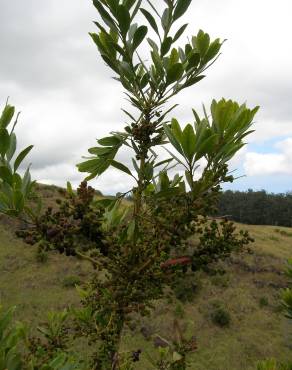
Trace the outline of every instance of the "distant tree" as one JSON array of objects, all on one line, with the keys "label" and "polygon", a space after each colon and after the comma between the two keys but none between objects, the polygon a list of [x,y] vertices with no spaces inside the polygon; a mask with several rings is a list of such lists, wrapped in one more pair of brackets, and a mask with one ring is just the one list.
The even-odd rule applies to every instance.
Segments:
[{"label": "distant tree", "polygon": [[291,193],[279,194],[268,193],[264,190],[256,191],[250,189],[246,192],[234,191],[229,190],[221,193],[219,197],[218,207],[216,214],[221,216],[226,214],[231,219],[237,222],[249,224],[270,225],[292,227],[292,197]]}]

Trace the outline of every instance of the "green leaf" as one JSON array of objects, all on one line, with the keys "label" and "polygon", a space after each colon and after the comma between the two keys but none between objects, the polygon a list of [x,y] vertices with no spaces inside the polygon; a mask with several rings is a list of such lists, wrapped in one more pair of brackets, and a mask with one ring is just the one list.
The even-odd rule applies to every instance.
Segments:
[{"label": "green leaf", "polygon": [[173,351],[173,362],[177,362],[181,360],[183,358],[179,353],[175,351],[174,353]]},{"label": "green leaf", "polygon": [[75,195],[74,194],[73,187],[72,189],[72,185],[68,180],[66,186],[67,193],[71,196]]},{"label": "green leaf", "polygon": [[177,120],[176,119],[172,119],[171,123],[171,127],[172,133],[173,135],[180,144],[182,143],[182,138],[183,134],[180,126]]},{"label": "green leaf", "polygon": [[114,16],[116,16],[117,10],[119,4],[119,0],[107,0],[107,4],[109,5],[110,9]]},{"label": "green leaf", "polygon": [[163,126],[165,133],[168,138],[170,142],[174,147],[180,154],[183,154],[183,152],[180,144],[175,137],[172,132],[170,128],[167,124],[163,124]]},{"label": "green leaf", "polygon": [[150,77],[148,73],[145,73],[140,82],[141,88],[144,89],[147,85],[149,81]]},{"label": "green leaf", "polygon": [[141,6],[142,0],[138,0],[132,13],[131,18],[131,23],[137,14]]},{"label": "green leaf", "polygon": [[94,173],[94,172],[98,171],[99,168],[101,164],[105,162],[103,158],[102,160],[98,158],[94,159],[91,159],[83,162],[77,165],[79,171],[82,172]]},{"label": "green leaf", "polygon": [[198,33],[196,40],[196,46],[201,56],[203,59],[209,47],[210,43],[210,36],[206,33],[204,33],[201,29]]},{"label": "green leaf", "polygon": [[167,37],[163,42],[161,46],[161,55],[163,56],[167,54],[171,47],[172,43],[173,42],[172,37]]},{"label": "green leaf", "polygon": [[15,108],[13,107],[14,106],[6,105],[2,113],[0,120],[0,128],[4,128],[4,129],[8,126],[12,119],[15,112]]},{"label": "green leaf", "polygon": [[100,199],[96,201],[95,200],[95,204],[105,208],[108,208],[109,206],[114,204],[117,200],[118,199],[114,199],[105,198],[101,199]]},{"label": "green leaf", "polygon": [[32,186],[33,186],[33,183],[31,183],[31,176],[29,170],[29,168],[28,167],[24,175],[22,182],[22,191],[25,196],[27,196],[28,195],[30,191]]},{"label": "green leaf", "polygon": [[20,175],[16,173],[14,173],[13,176],[13,180],[14,188],[18,190],[20,190],[22,187],[22,179]]},{"label": "green leaf", "polygon": [[[105,28],[98,22],[96,21],[92,22],[99,28],[99,30],[106,33],[106,32]],[[91,34],[90,32],[89,34]]]},{"label": "green leaf", "polygon": [[178,188],[168,188],[168,189],[160,191],[155,194],[154,193],[154,197],[159,199],[160,198],[173,198],[178,195],[179,192],[180,194],[180,189]]},{"label": "green leaf", "polygon": [[200,118],[198,114],[195,110],[196,109],[192,109],[192,111],[194,115],[196,122],[196,123],[198,126],[201,122]]},{"label": "green leaf", "polygon": [[193,53],[188,59],[188,66],[187,70],[188,69],[194,68],[198,66],[200,62],[200,54],[198,53]]},{"label": "green leaf", "polygon": [[24,198],[22,192],[19,190],[15,190],[13,194],[13,202],[15,207],[17,211],[21,212],[23,210],[24,206]]},{"label": "green leaf", "polygon": [[[120,45],[114,42],[112,42],[112,45],[115,50],[121,55],[124,57],[126,56],[126,53],[125,52]],[[113,64],[115,65],[114,62]]]},{"label": "green leaf", "polygon": [[177,50],[178,49],[173,48],[170,55],[169,60],[168,68],[169,68],[173,65],[179,61],[179,54]]},{"label": "green leaf", "polygon": [[173,158],[171,158],[161,161],[154,165],[154,168],[156,168],[164,164],[169,164],[172,160],[173,162]]},{"label": "green leaf", "polygon": [[128,10],[125,6],[121,5],[119,5],[117,9],[117,13],[116,16],[118,20],[120,29],[122,34],[123,35],[125,36],[129,30],[131,21],[130,14]]},{"label": "green leaf", "polygon": [[153,164],[151,163],[146,163],[144,169],[144,175],[146,180],[150,181],[152,179],[154,170],[153,169]]},{"label": "green leaf", "polygon": [[13,176],[9,168],[5,166],[0,166],[0,177],[2,180],[10,185],[14,184],[13,183]]},{"label": "green leaf", "polygon": [[106,65],[107,65],[114,71],[118,74],[119,74],[119,70],[117,64],[113,63],[106,55],[103,55],[101,54],[102,59],[105,61]]},{"label": "green leaf", "polygon": [[212,149],[214,152],[216,141],[217,143],[218,136],[217,134],[213,134],[205,139],[197,148],[196,152],[196,160],[198,160],[202,157],[212,152]]},{"label": "green leaf", "polygon": [[166,33],[168,28],[169,27],[170,19],[170,13],[169,8],[166,8],[163,13],[162,17],[161,18],[161,23],[163,28]]},{"label": "green leaf", "polygon": [[187,10],[189,7],[192,1],[193,0],[178,0],[175,9],[173,16],[173,19],[174,21],[181,17]]},{"label": "green leaf", "polygon": [[[11,202],[9,197],[4,193],[0,191],[0,211],[4,209],[6,209],[10,207]],[[0,335],[1,337],[1,332]]]},{"label": "green leaf", "polygon": [[10,161],[15,153],[16,149],[17,141],[15,133],[12,133],[10,136],[10,142],[9,147],[6,153],[7,160]]},{"label": "green leaf", "polygon": [[7,130],[4,128],[0,128],[0,153],[4,158],[4,156],[8,150],[10,145],[10,137]]},{"label": "green leaf", "polygon": [[158,73],[162,76],[164,75],[164,70],[162,60],[160,57],[160,56],[154,49],[151,53],[152,59],[154,64],[156,68]]},{"label": "green leaf", "polygon": [[112,150],[112,147],[94,147],[89,149],[88,148],[88,152],[91,154],[98,156],[106,156],[110,154]]},{"label": "green leaf", "polygon": [[116,50],[113,45],[116,43],[108,33],[102,31],[99,35],[99,39],[101,43],[103,48],[106,52],[106,54],[111,61],[114,62],[115,62],[116,58]]},{"label": "green leaf", "polygon": [[135,74],[132,69],[129,63],[125,62],[126,61],[121,61],[119,64],[120,70],[120,74],[122,79],[124,75],[129,81],[134,81],[135,77]]},{"label": "green leaf", "polygon": [[133,38],[133,43],[132,45],[134,51],[143,41],[147,34],[148,30],[149,29],[145,26],[140,26],[136,31]]},{"label": "green leaf", "polygon": [[20,153],[17,157],[14,163],[14,172],[16,172],[18,168],[24,159],[26,157],[33,147],[33,145],[31,145],[29,146]]},{"label": "green leaf", "polygon": [[197,83],[206,77],[204,76],[206,75],[200,75],[202,76],[198,76],[192,77],[186,81],[186,82],[183,86],[183,88],[185,88],[193,85]]},{"label": "green leaf", "polygon": [[160,189],[161,191],[165,191],[165,190],[169,189],[170,185],[169,177],[168,176],[166,171],[162,171],[159,176],[160,182]]},{"label": "green leaf", "polygon": [[116,168],[119,169],[119,170],[124,172],[131,176],[132,176],[132,174],[128,167],[127,167],[121,163],[117,161],[113,160],[109,160],[110,164],[111,165]]},{"label": "green leaf", "polygon": [[180,27],[178,31],[176,33],[173,39],[173,43],[175,42],[181,37],[188,25],[189,24],[184,24],[184,25]]},{"label": "green leaf", "polygon": [[117,30],[117,28],[114,20],[102,5],[99,0],[93,0],[93,3],[96,8],[98,11],[104,22],[111,28],[115,30]]},{"label": "green leaf", "polygon": [[2,339],[2,336],[4,332],[8,327],[12,320],[14,312],[15,312],[16,307],[11,307],[11,308],[7,310],[4,314],[1,314],[0,319],[0,336]]},{"label": "green leaf", "polygon": [[127,8],[128,10],[132,10],[131,9],[134,5],[136,1],[137,0],[125,0],[124,3],[124,4]]},{"label": "green leaf", "polygon": [[99,37],[96,33],[89,33],[89,34],[93,41],[96,45],[98,48],[98,49],[102,55],[107,55],[107,52]]},{"label": "green leaf", "polygon": [[189,161],[192,161],[195,151],[196,145],[196,138],[192,125],[188,124],[183,131],[182,136],[182,147],[185,154]]},{"label": "green leaf", "polygon": [[178,48],[179,54],[179,56],[182,63],[184,63],[186,59],[186,56],[182,48],[180,47]]},{"label": "green leaf", "polygon": [[184,72],[183,65],[180,63],[175,63],[175,64],[171,66],[167,72],[167,83],[170,84],[175,82],[179,80],[182,76]]},{"label": "green leaf", "polygon": [[103,146],[116,146],[120,144],[121,142],[121,140],[115,136],[108,136],[110,137],[105,137],[101,139],[98,140],[98,143]]},{"label": "green leaf", "polygon": [[153,17],[151,13],[150,13],[145,9],[142,8],[140,9],[143,14],[151,26],[158,35],[159,35],[159,32],[157,24],[154,17]]},{"label": "green leaf", "polygon": [[221,48],[222,44],[220,43],[220,39],[217,39],[211,43],[208,49],[204,58],[204,62],[206,63],[213,59],[219,52]]},{"label": "green leaf", "polygon": [[132,220],[129,224],[127,230],[127,236],[129,240],[133,240],[135,236],[137,227],[136,220]]},{"label": "green leaf", "polygon": [[159,49],[157,44],[150,38],[147,38],[147,40],[149,44],[153,50],[154,51],[158,54]]}]

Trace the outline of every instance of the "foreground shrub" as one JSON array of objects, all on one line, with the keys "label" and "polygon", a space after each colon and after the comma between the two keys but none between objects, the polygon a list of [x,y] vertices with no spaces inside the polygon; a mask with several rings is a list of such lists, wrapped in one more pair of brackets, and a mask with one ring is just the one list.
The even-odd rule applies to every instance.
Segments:
[{"label": "foreground shrub", "polygon": [[51,341],[56,339],[61,333],[62,322],[66,315],[62,314],[62,320],[60,314],[50,314],[46,328],[40,328],[40,331],[44,334],[46,342],[41,342],[40,339],[36,340],[32,337],[30,337],[28,328],[21,324],[14,325],[12,320],[15,308],[11,308],[7,311],[3,311],[0,306],[0,370],[20,370],[24,369],[29,370],[85,370],[81,363],[77,360],[63,352],[57,349],[56,344],[52,345]]},{"label": "foreground shrub", "polygon": [[[90,365],[94,370],[121,369],[132,369],[139,359],[138,350],[133,353],[120,353],[119,349],[124,327],[135,313],[149,315],[155,299],[163,298],[167,287],[172,286],[177,276],[182,276],[189,271],[208,270],[210,266],[240,250],[252,240],[246,232],[237,233],[233,224],[225,220],[218,222],[207,217],[214,212],[222,184],[235,180],[228,170],[228,162],[244,145],[244,138],[252,132],[251,126],[258,107],[251,109],[230,100],[213,101],[208,114],[206,107],[202,117],[193,109],[193,123],[184,127],[174,118],[168,117],[177,105],[170,102],[179,92],[196,84],[205,77],[204,73],[217,59],[223,43],[219,38],[212,41],[207,33],[201,30],[179,47],[175,46],[186,30],[187,24],[177,27],[177,22],[189,8],[191,0],[164,0],[164,14],[159,14],[151,1],[134,0],[93,0],[100,18],[96,25],[99,32],[90,34],[102,58],[124,89],[132,108],[123,109],[128,121],[124,128],[96,141],[98,145],[89,149],[90,157],[78,165],[78,169],[87,176],[75,193],[69,183],[56,209],[42,210],[35,194],[28,169],[23,177],[17,173],[18,167],[32,147],[28,147],[13,161],[13,156],[16,149],[15,125],[8,131],[14,115],[14,108],[6,104],[0,122],[0,212],[19,217],[27,224],[18,234],[27,243],[47,251],[56,250],[66,255],[90,261],[95,271],[90,281],[79,291],[82,306],[72,310],[72,323],[63,322],[70,327],[58,332],[45,330],[47,355],[55,354],[56,350],[69,352],[62,334],[73,333],[74,338],[86,338],[94,349]],[[110,166],[134,180],[134,186],[126,192],[110,199],[97,199],[95,190],[86,182],[103,174]],[[187,353],[196,350],[192,340],[178,335],[177,342],[156,366],[165,369],[185,369],[187,365]],[[149,27],[135,22],[139,13],[154,32],[155,40],[146,37]],[[129,157],[123,164],[116,159],[121,148],[127,148]],[[199,237],[197,245],[190,251],[188,239],[195,234]],[[150,46],[149,55],[145,60],[139,48],[145,44]],[[61,314],[49,319],[58,322],[51,329],[59,329]],[[171,177],[170,170],[178,166],[184,170]],[[125,206],[122,199],[130,196],[133,205]],[[167,157],[157,155],[162,147]]]},{"label": "foreground shrub", "polygon": [[292,370],[292,364],[288,365],[278,363],[275,359],[272,359],[268,360],[262,361],[257,364],[257,370]]}]

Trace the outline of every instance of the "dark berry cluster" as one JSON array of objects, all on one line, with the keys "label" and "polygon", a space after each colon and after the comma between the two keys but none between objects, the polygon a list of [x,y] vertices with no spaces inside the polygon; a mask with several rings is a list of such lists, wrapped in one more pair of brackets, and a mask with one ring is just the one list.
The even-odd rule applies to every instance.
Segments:
[{"label": "dark berry cluster", "polygon": [[50,207],[36,220],[35,224],[17,232],[18,236],[23,238],[26,243],[32,245],[38,244],[42,250],[57,250],[61,253],[65,253],[68,256],[75,256],[78,250],[98,249],[106,255],[107,249],[103,240],[103,234],[101,230],[101,221],[104,211],[102,207],[94,205],[95,191],[86,182],[82,182],[78,189],[76,194],[61,190],[62,199],[57,199],[57,211]]}]

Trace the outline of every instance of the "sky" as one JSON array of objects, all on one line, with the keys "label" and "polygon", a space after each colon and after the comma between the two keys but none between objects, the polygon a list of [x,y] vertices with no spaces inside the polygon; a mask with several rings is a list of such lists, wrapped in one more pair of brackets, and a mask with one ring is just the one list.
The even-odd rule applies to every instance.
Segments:
[{"label": "sky", "polygon": [[[120,108],[126,106],[122,88],[113,80],[111,71],[105,66],[87,33],[96,31],[92,21],[98,19],[98,15],[90,0],[0,0],[0,104],[3,108],[8,95],[11,102],[21,113],[17,130],[20,148],[34,144],[29,160],[32,164],[32,175],[39,182],[64,186],[68,180],[76,187],[85,175],[77,172],[76,165],[87,152],[88,148],[96,145],[96,139],[106,136],[110,131],[123,130],[126,118]],[[260,106],[254,125],[255,132],[248,138],[247,144],[230,163],[230,167],[240,179],[224,187],[235,190],[264,189],[270,192],[284,192],[292,190],[292,26],[291,18],[292,10],[292,0],[219,0],[194,0],[183,20],[190,23],[181,41],[203,29],[213,38],[226,39],[220,58],[208,71],[205,79],[182,93],[176,101],[181,105],[172,113],[183,126],[192,120],[191,108],[200,109],[203,102],[208,107],[213,99],[225,98],[236,100],[241,103],[246,102],[249,107]],[[113,168],[91,183],[104,193],[109,194],[128,190],[132,184],[127,175]],[[156,7],[163,7],[164,0],[152,0]],[[120,154],[121,159],[129,161],[127,151]]]}]

